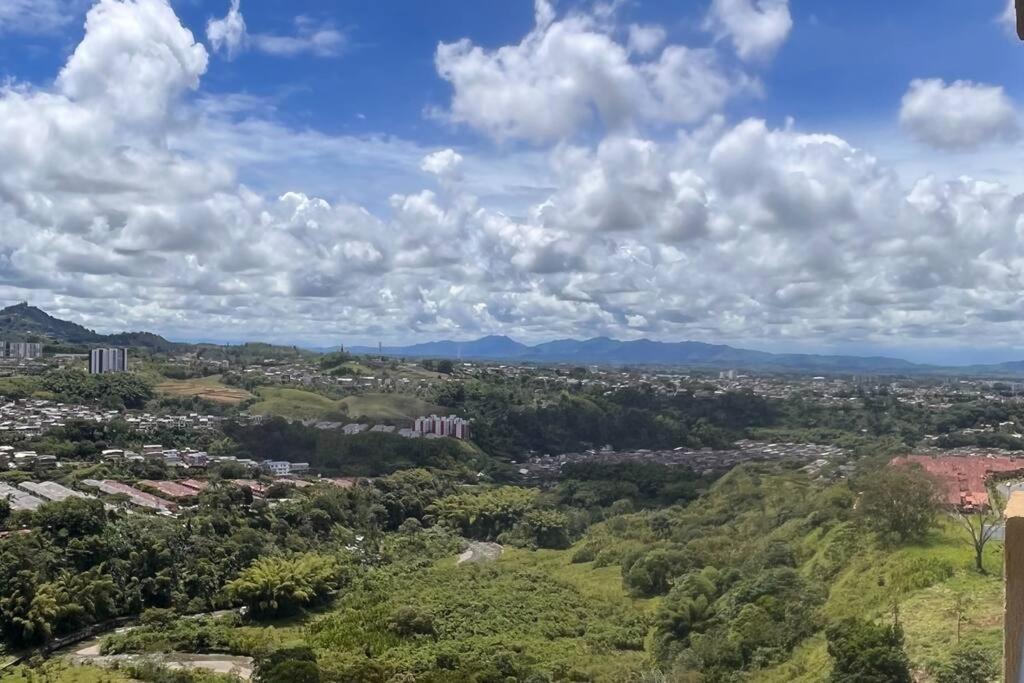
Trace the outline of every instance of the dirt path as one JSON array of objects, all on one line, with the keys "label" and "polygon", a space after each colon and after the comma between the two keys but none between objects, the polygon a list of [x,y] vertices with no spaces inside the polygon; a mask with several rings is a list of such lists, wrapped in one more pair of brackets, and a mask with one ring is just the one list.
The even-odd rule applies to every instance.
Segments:
[{"label": "dirt path", "polygon": [[467,549],[457,557],[457,566],[467,562],[474,563],[495,561],[500,557],[503,551],[503,547],[496,543],[471,541]]},{"label": "dirt path", "polygon": [[152,661],[172,669],[199,669],[224,674],[234,674],[244,681],[251,680],[253,669],[253,660],[249,657],[214,654],[196,654],[182,653],[98,655],[98,647],[89,646],[67,657],[74,664],[86,664],[103,667],[112,668],[121,663],[138,663],[146,661]]}]

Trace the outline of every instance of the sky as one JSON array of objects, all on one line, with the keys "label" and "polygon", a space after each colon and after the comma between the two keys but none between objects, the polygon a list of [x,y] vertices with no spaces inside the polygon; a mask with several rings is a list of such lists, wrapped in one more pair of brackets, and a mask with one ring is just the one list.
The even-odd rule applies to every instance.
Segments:
[{"label": "sky", "polygon": [[527,344],[565,337],[704,341],[774,351],[897,355],[919,361],[963,364],[1024,358],[1024,169],[1021,162],[1024,46],[1014,35],[1006,0],[895,3],[881,0],[513,0],[485,3],[450,0],[291,0],[0,0],[0,303],[27,302],[100,331],[150,330],[178,340],[267,341],[318,347],[507,335]]}]

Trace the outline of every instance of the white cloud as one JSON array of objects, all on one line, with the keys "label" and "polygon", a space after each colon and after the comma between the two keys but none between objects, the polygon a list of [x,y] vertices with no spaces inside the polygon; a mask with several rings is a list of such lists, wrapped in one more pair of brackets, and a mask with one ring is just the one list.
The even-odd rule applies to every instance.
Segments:
[{"label": "white cloud", "polygon": [[210,19],[207,25],[207,37],[214,52],[224,49],[229,59],[233,58],[243,49],[247,33],[245,22],[240,10],[240,0],[231,0],[229,11],[227,15],[221,19]]},{"label": "white cloud", "polygon": [[160,123],[172,101],[187,89],[195,89],[207,65],[207,53],[202,46],[194,42],[192,34],[180,24],[173,11],[164,0],[134,0],[130,2],[115,0],[101,0],[88,12],[85,36],[58,76],[57,85],[59,91],[81,107],[102,108],[122,122],[147,124]]},{"label": "white cloud", "polygon": [[[646,109],[623,108],[625,122],[590,142],[581,137],[542,151],[429,148],[395,138],[342,136],[290,128],[276,119],[273,103],[246,96],[192,95],[206,67],[206,53],[162,0],[103,1],[89,13],[85,37],[52,85],[9,84],[0,93],[0,298],[29,301],[102,330],[151,329],[176,337],[258,338],[319,344],[506,333],[526,339],[596,335],[768,343],[911,340],[1015,342],[1024,330],[1024,197],[995,182],[930,176],[905,184],[887,164],[842,137],[749,119],[729,125],[718,115],[673,135],[645,124],[663,121]],[[673,77],[662,83],[650,71],[684,74],[694,55],[670,44],[648,62],[625,58],[623,80],[665,107],[672,88],[694,89]],[[558,19],[543,2],[538,8],[539,42],[578,46],[592,41],[624,52],[592,18]],[[525,119],[500,121],[499,128],[534,133],[547,129]],[[572,102],[593,93],[573,82]]]},{"label": "white cloud", "polygon": [[85,0],[1,0],[0,5],[0,35],[8,33],[46,34],[64,28],[84,10]]},{"label": "white cloud", "polygon": [[451,181],[461,179],[462,173],[461,169],[464,159],[460,154],[449,148],[428,155],[421,161],[421,170],[435,175],[442,179]]},{"label": "white cloud", "polygon": [[771,58],[786,40],[793,26],[787,0],[713,0],[705,22],[705,27],[713,32],[720,38],[728,38],[741,59],[748,61],[757,61]]},{"label": "white cloud", "polygon": [[1017,18],[1016,13],[1015,0],[1006,0],[1004,9],[999,15],[998,20],[1004,27],[1005,29],[1016,37]]},{"label": "white cloud", "polygon": [[713,51],[670,44],[657,59],[645,61],[634,58],[644,54],[638,47],[654,50],[652,26],[642,30],[642,37],[634,30],[633,51],[615,41],[607,26],[587,14],[572,14],[558,21],[548,0],[536,0],[536,26],[520,43],[488,51],[468,40],[439,44],[434,58],[438,74],[452,85],[453,93],[448,117],[455,122],[470,125],[497,139],[521,138],[541,142],[567,137],[591,120],[595,112],[605,125],[615,130],[636,122],[696,123],[719,109],[730,97],[754,89],[755,83],[741,74],[730,74],[721,67]]},{"label": "white cloud", "polygon": [[912,81],[902,100],[900,115],[901,124],[920,141],[941,149],[972,149],[989,142],[1015,139],[1019,134],[1019,121],[1014,105],[1002,87],[959,80],[949,84],[940,79],[920,79]]},{"label": "white cloud", "polygon": [[655,25],[641,25],[633,24],[629,26],[628,39],[628,46],[630,50],[642,55],[647,55],[654,52],[663,45],[667,37],[665,31],[662,27]]},{"label": "white cloud", "polygon": [[220,19],[211,19],[207,26],[207,37],[215,53],[223,49],[228,58],[232,59],[246,49],[253,49],[270,55],[290,57],[306,53],[320,57],[332,57],[341,54],[347,46],[347,36],[332,25],[319,23],[304,14],[295,18],[295,33],[288,35],[269,33],[249,33],[240,6],[240,0],[231,0],[228,14]]}]

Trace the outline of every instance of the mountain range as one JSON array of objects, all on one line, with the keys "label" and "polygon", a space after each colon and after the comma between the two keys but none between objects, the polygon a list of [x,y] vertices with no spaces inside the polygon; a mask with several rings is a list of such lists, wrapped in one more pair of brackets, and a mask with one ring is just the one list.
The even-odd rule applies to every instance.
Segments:
[{"label": "mountain range", "polygon": [[[904,359],[880,356],[781,354],[692,341],[662,342],[645,339],[624,341],[603,337],[582,340],[564,339],[533,345],[522,344],[506,336],[492,335],[469,341],[444,340],[410,345],[378,348],[361,346],[349,347],[348,351],[358,354],[381,354],[392,357],[460,359],[534,363],[566,363],[615,366],[632,365],[689,367],[694,368],[817,373],[905,374],[946,374],[1009,377],[1024,377],[1024,361],[962,367],[947,367],[914,363]],[[102,345],[136,347],[165,352],[189,348],[193,345],[172,342],[152,332],[126,332],[104,335],[73,322],[59,319],[34,306],[20,303],[0,309],[0,341],[45,341],[50,343],[95,346]]]},{"label": "mountain range", "polygon": [[[878,373],[904,373],[920,371],[930,367],[897,358],[799,354],[778,354],[692,341],[662,342],[645,339],[629,341],[600,337],[585,340],[563,339],[529,346],[503,336],[488,336],[475,340],[462,342],[446,340],[399,347],[385,347],[379,351],[388,356],[448,358],[457,359],[498,360],[539,363],[573,363],[615,365],[649,365],[794,371],[836,371]],[[348,351],[359,354],[379,352],[371,347],[351,347]]]},{"label": "mountain range", "polygon": [[564,339],[533,345],[524,345],[505,336],[487,336],[471,341],[439,341],[403,346],[376,348],[355,346],[348,349],[351,353],[416,358],[439,358],[539,363],[567,363],[609,365],[636,365],[815,373],[916,374],[1006,377],[1024,377],[1024,361],[1017,361],[956,367],[922,364],[894,357],[808,354],[779,354],[695,341],[662,342],[645,339],[624,341],[601,337],[584,340]]}]

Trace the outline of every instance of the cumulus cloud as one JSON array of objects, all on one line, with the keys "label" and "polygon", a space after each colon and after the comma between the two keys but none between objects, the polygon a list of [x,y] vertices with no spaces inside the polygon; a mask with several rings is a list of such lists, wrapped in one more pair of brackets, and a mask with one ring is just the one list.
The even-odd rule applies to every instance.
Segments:
[{"label": "cumulus cloud", "polygon": [[[837,135],[752,119],[731,122],[713,115],[671,136],[645,125],[660,119],[646,115],[594,137],[563,141],[545,152],[500,152],[501,164],[470,147],[429,149],[394,139],[344,137],[288,128],[254,98],[194,95],[207,67],[206,53],[163,0],[102,0],[88,14],[85,36],[55,80],[44,88],[14,83],[0,91],[0,298],[30,301],[103,330],[150,329],[178,337],[258,338],[325,345],[351,340],[461,337],[499,331],[528,339],[597,335],[749,342],[917,339],[1015,341],[1024,330],[1024,197],[999,184],[971,178],[924,177],[907,184],[881,160]],[[680,46],[651,46],[651,60],[635,60],[640,46],[623,47],[625,76],[663,105],[671,100],[648,68],[687,73],[664,65],[693,57]],[[537,40],[617,45],[595,17],[560,18],[543,2],[538,7]],[[498,126],[533,133],[547,128],[511,118]]]},{"label": "cumulus cloud", "polygon": [[970,149],[993,141],[1015,139],[1020,133],[1018,115],[1014,105],[1002,87],[959,80],[949,84],[940,79],[920,79],[912,81],[902,100],[900,115],[901,124],[920,141],[940,149]]},{"label": "cumulus cloud", "polygon": [[729,38],[739,58],[749,61],[757,61],[771,58],[786,40],[792,28],[793,24],[788,5],[788,0],[713,0],[705,22],[705,28],[712,31],[720,38]]},{"label": "cumulus cloud", "polygon": [[463,161],[463,156],[449,148],[428,155],[421,161],[421,169],[426,172],[437,176],[446,180],[457,180],[461,178],[461,168]]},{"label": "cumulus cloud", "polygon": [[549,0],[536,0],[535,27],[520,43],[488,51],[468,39],[439,44],[434,58],[438,74],[454,88],[447,117],[454,122],[467,124],[499,140],[519,138],[540,142],[567,137],[591,120],[595,112],[605,125],[614,130],[635,122],[696,123],[716,111],[733,96],[756,89],[756,84],[744,75],[725,71],[713,51],[669,44],[656,58],[652,54],[664,37],[655,27],[633,29],[629,47],[616,41],[605,22],[592,15],[575,13],[558,20]]},{"label": "cumulus cloud", "polygon": [[308,16],[300,15],[295,18],[295,33],[288,35],[269,33],[249,33],[240,6],[240,0],[231,0],[228,14],[219,19],[211,19],[207,25],[207,38],[215,52],[223,51],[230,60],[246,49],[253,49],[270,55],[290,57],[305,53],[321,57],[332,57],[341,54],[347,45],[346,35],[332,25],[318,23]]}]

